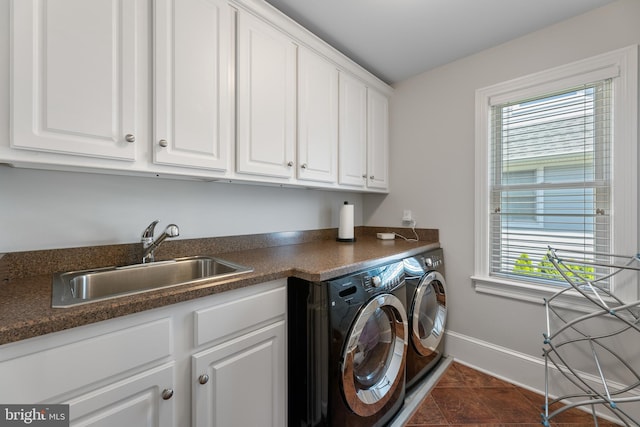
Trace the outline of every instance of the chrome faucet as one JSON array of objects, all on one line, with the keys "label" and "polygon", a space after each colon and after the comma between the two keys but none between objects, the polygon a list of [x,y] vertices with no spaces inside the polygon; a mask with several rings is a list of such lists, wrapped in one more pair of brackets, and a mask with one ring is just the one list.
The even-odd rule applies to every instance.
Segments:
[{"label": "chrome faucet", "polygon": [[160,236],[154,240],[154,230],[156,225],[159,221],[155,219],[143,232],[141,238],[141,242],[143,246],[143,250],[142,263],[153,262],[155,250],[163,243],[166,238],[179,236],[179,229],[177,225],[173,224],[168,225]]}]

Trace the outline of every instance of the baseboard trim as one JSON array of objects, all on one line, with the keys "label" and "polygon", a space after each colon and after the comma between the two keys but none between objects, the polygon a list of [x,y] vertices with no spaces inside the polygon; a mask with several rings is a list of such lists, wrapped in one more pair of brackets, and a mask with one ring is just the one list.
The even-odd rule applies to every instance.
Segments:
[{"label": "baseboard trim", "polygon": [[[484,341],[449,330],[446,334],[445,341],[446,345],[445,352],[457,362],[465,365],[528,390],[544,395],[545,389],[545,365],[544,356],[539,358],[488,342]],[[566,385],[567,381],[557,368],[551,365],[549,379],[550,396],[554,397],[553,393],[555,385],[559,384]],[[599,377],[584,373],[580,373],[587,383],[597,388],[600,383]],[[602,405],[596,405],[597,415],[613,422],[620,422],[609,413],[602,411]],[[636,419],[640,419],[640,407],[626,407],[627,412]],[[625,385],[615,382],[609,382],[611,389],[621,389]],[[640,389],[629,394],[640,396]],[[591,411],[589,407],[581,407],[580,409]],[[567,394],[570,390],[563,390],[561,394]]]}]

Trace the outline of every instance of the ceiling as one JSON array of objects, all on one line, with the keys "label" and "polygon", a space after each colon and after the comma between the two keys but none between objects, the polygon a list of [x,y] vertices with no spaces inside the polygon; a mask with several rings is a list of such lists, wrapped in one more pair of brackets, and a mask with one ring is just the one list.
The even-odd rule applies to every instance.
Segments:
[{"label": "ceiling", "polygon": [[615,0],[265,0],[389,84],[401,81],[420,73],[499,44],[610,3]]}]

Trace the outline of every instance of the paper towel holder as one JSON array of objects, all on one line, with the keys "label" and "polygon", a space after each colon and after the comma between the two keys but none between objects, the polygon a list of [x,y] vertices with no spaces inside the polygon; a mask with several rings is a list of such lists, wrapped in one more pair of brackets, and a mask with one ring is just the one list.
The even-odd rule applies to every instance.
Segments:
[{"label": "paper towel holder", "polygon": [[[348,201],[345,201],[340,213],[340,223],[338,231],[338,237],[335,239],[339,242],[356,242],[354,231],[353,205],[349,205]],[[349,210],[347,210],[347,206],[351,206],[350,215],[349,214]]]}]

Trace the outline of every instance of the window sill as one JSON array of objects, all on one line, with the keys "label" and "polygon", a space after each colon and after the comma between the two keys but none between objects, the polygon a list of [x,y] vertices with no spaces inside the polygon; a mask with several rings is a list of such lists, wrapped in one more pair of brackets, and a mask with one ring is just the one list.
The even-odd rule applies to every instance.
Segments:
[{"label": "window sill", "polygon": [[[527,302],[535,303],[544,306],[545,300],[550,298],[560,290],[560,288],[550,287],[503,279],[493,277],[473,276],[471,278],[474,284],[476,292],[484,294],[494,295]],[[571,289],[565,292],[554,299],[553,307],[568,309],[575,311],[586,313],[590,313],[599,309],[596,306],[575,290]],[[616,304],[610,298],[603,298],[606,303]]]}]

